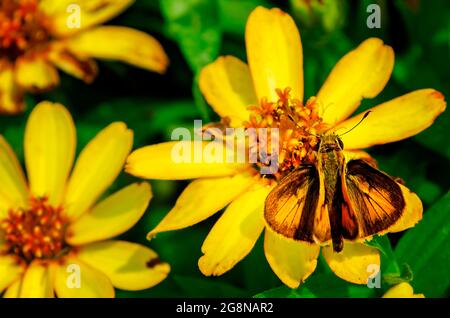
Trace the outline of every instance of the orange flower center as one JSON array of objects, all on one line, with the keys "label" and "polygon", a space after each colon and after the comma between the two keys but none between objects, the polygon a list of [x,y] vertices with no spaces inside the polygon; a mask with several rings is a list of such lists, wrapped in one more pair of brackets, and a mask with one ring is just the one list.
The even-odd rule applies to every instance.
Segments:
[{"label": "orange flower center", "polygon": [[0,59],[4,58],[13,61],[31,49],[39,47],[48,40],[49,36],[47,25],[48,20],[45,17],[39,10],[38,5],[38,0],[1,0],[0,5]]},{"label": "orange flower center", "polygon": [[34,259],[48,259],[53,258],[63,251],[65,245],[64,238],[67,221],[62,212],[62,208],[56,208],[49,205],[46,198],[32,198],[29,209],[10,209],[7,218],[0,222],[0,229],[3,233],[0,232],[4,237],[7,253],[13,253],[19,256],[28,262]]},{"label": "orange flower center", "polygon": [[[283,90],[277,89],[278,100],[274,102],[269,102],[264,98],[258,106],[250,106],[249,109],[251,111],[250,120],[244,124],[248,128],[266,128],[269,130],[275,128],[279,129],[279,141],[278,172],[274,175],[276,179],[283,177],[286,173],[296,168],[301,164],[314,162],[316,158],[316,148],[319,141],[316,135],[325,129],[326,125],[322,121],[318,113],[318,107],[315,97],[311,97],[304,105],[301,101],[290,96],[290,87]],[[271,145],[270,134],[268,134],[268,140],[264,140],[267,145]],[[266,164],[258,162],[259,167]],[[255,146],[259,148],[259,139]],[[266,147],[269,151],[271,147]]]}]

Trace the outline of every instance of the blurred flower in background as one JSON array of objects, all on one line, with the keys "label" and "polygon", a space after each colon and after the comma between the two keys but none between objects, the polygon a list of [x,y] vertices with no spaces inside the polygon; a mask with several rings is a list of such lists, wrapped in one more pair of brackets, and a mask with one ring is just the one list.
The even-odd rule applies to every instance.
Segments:
[{"label": "blurred flower in background", "polygon": [[5,290],[4,297],[112,297],[116,294],[113,287],[126,290],[139,290],[151,287],[165,279],[170,270],[169,265],[159,260],[158,255],[150,249],[141,245],[124,241],[110,239],[121,234],[134,226],[144,213],[152,196],[150,185],[146,183],[134,183],[97,202],[102,195],[118,176],[133,145],[133,132],[120,122],[113,123],[101,131],[81,152],[72,171],[76,145],[76,131],[71,115],[62,105],[42,101],[32,112],[27,122],[24,144],[28,183],[16,156],[4,138],[0,137],[0,293]]},{"label": "blurred flower in background", "polygon": [[290,3],[292,7],[293,14],[299,21],[302,25],[308,28],[315,27],[322,27],[326,32],[330,32],[338,28],[342,27],[345,19],[345,2],[342,0],[291,0]]},{"label": "blurred flower in background", "polygon": [[[199,80],[200,89],[208,102],[222,119],[222,124],[237,127],[279,129],[281,150],[279,160],[280,168],[275,177],[268,175],[261,177],[258,166],[233,162],[211,163],[207,157],[202,163],[175,163],[171,156],[175,142],[168,142],[138,149],[128,157],[126,171],[138,177],[153,179],[194,179],[179,197],[174,207],[149,234],[150,238],[161,232],[185,228],[202,221],[226,207],[225,211],[209,233],[202,247],[203,255],[197,264],[204,275],[221,275],[230,270],[249,253],[265,228],[263,214],[265,200],[272,187],[288,172],[306,162],[314,162],[314,147],[319,140],[311,135],[351,128],[362,118],[363,113],[347,119],[359,106],[363,98],[374,98],[383,90],[391,74],[394,63],[393,49],[374,38],[368,39],[338,61],[316,96],[303,103],[304,89],[302,47],[298,30],[292,18],[281,10],[258,7],[249,16],[246,29],[246,44],[249,66],[235,57],[222,57],[202,70]],[[399,97],[372,108],[372,113],[358,128],[342,137],[347,159],[360,158],[371,159],[370,155],[360,149],[408,138],[429,127],[446,106],[443,95],[434,89],[422,89]],[[265,255],[274,272],[289,287],[296,288],[315,270],[321,246],[286,239],[266,229],[264,243]],[[352,283],[365,284],[370,274],[367,269],[370,264],[380,265],[380,254],[377,248],[360,243],[346,242],[342,253],[333,253],[332,247],[326,246],[321,250],[328,264],[336,275]],[[404,215],[387,232],[398,232],[414,226],[422,217],[422,205],[420,199],[401,184],[407,206]]]},{"label": "blurred flower in background", "polygon": [[116,26],[98,26],[119,14],[132,4],[135,0],[94,0],[90,1],[70,0],[2,0],[0,4],[0,113],[14,114],[24,110],[23,96],[25,92],[41,92],[51,90],[60,83],[57,68],[90,84],[97,74],[97,66],[94,59],[119,60],[152,71],[162,73],[167,69],[168,59],[160,43],[150,35],[132,28]]}]

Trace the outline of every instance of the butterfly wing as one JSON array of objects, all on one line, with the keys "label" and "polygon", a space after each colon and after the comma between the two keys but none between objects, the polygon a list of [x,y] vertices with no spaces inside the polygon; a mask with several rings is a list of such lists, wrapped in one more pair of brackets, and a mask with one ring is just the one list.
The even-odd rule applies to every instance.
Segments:
[{"label": "butterfly wing", "polygon": [[374,168],[362,160],[353,160],[348,162],[346,172],[343,181],[343,191],[344,201],[342,209],[342,229],[344,238],[349,239],[364,238],[381,232],[385,230],[395,223],[401,216],[405,207],[405,201],[400,186],[390,177],[384,173]]},{"label": "butterfly wing", "polygon": [[269,194],[266,199],[264,214],[266,222],[272,230],[288,238],[310,242],[314,242],[314,226],[316,211],[320,203],[320,182],[318,170],[314,165],[302,165],[295,170],[284,177],[280,182]]}]

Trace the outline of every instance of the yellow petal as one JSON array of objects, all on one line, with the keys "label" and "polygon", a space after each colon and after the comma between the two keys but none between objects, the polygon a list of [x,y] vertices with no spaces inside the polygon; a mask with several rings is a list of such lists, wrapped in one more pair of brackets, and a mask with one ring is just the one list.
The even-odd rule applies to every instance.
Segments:
[{"label": "yellow petal", "polygon": [[59,76],[57,71],[55,67],[43,58],[39,56],[34,58],[24,58],[18,59],[16,63],[15,74],[16,82],[22,87],[29,91],[36,92],[40,92],[47,91],[52,89],[59,84]]},{"label": "yellow petal", "polygon": [[414,294],[413,287],[409,284],[405,282],[396,285],[390,288],[382,297],[383,298],[424,298],[424,294]]},{"label": "yellow petal", "polygon": [[394,53],[391,47],[383,44],[382,40],[375,38],[370,38],[361,43],[358,47],[345,55],[335,66],[331,72],[317,95],[317,99],[320,109],[319,114],[322,114],[323,121],[329,124],[333,124],[346,118],[354,112],[363,98],[374,98],[382,91],[389,79],[393,69],[394,61]]},{"label": "yellow petal", "polygon": [[67,47],[74,53],[83,58],[96,58],[108,60],[117,60],[128,63],[135,66],[160,73],[164,73],[169,63],[168,58],[159,42],[153,37],[143,32],[126,27],[108,26],[104,26],[87,31],[67,40]]},{"label": "yellow petal", "polygon": [[91,0],[87,1],[81,0],[41,0],[38,7],[47,14],[51,22],[51,31],[54,35],[61,36],[66,36],[105,22],[113,18],[128,8],[135,0]]},{"label": "yellow petal", "polygon": [[248,66],[239,59],[232,56],[219,57],[215,62],[213,62],[202,69],[199,79],[199,86],[208,103],[212,106],[216,113],[223,117],[228,117],[231,121],[232,127],[241,127],[243,122],[249,120],[249,112],[246,107],[258,104],[254,89],[252,80]]},{"label": "yellow petal", "polygon": [[[193,142],[186,141],[172,141],[144,147],[134,151],[127,159],[126,171],[131,174],[138,177],[150,179],[160,179],[167,180],[188,179],[212,177],[218,177],[232,175],[249,167],[244,163],[239,163],[233,158],[228,156],[224,146],[219,143]],[[217,151],[207,151],[208,145],[217,146]]]},{"label": "yellow petal", "polygon": [[3,295],[3,298],[19,298],[20,296],[20,291],[22,283],[22,278],[20,278],[18,279],[8,287]]},{"label": "yellow petal", "polygon": [[245,37],[248,61],[255,87],[256,92],[259,99],[266,97],[270,101],[276,101],[278,97],[275,90],[280,89],[291,88],[292,97],[303,100],[303,61],[301,40],[299,32],[292,18],[286,13],[276,8],[270,10],[262,7],[257,7],[250,15],[247,22]]},{"label": "yellow petal", "polygon": [[63,105],[47,102],[41,102],[34,109],[30,115],[27,123],[24,140],[24,148],[25,158],[31,193],[36,197],[48,197],[51,204],[56,205],[60,205],[65,189],[65,185],[74,160],[76,144],[76,130],[71,115]]},{"label": "yellow petal", "polygon": [[28,202],[28,192],[24,174],[17,158],[7,141],[0,134],[0,178],[1,182],[0,191],[0,219],[6,216],[9,209],[14,208],[27,206]]},{"label": "yellow petal", "polygon": [[23,93],[15,81],[15,77],[12,65],[4,61],[0,61],[0,113],[13,114],[17,113],[22,112],[25,106],[23,98]]},{"label": "yellow petal", "polygon": [[76,163],[68,185],[65,201],[66,213],[71,219],[75,219],[87,211],[99,197],[113,182],[119,174],[132,147],[133,139],[133,132],[127,128],[125,124],[120,122],[116,122],[103,129],[83,150],[79,156]]},{"label": "yellow petal", "polygon": [[20,263],[18,259],[10,255],[0,255],[0,293],[7,288],[17,280],[19,279],[24,270],[24,266]]},{"label": "yellow petal", "polygon": [[82,80],[87,83],[91,83],[97,75],[98,71],[98,67],[94,59],[88,58],[83,59],[77,56],[64,47],[64,45],[56,45],[56,43],[48,53],[48,58],[56,67],[70,75]]},{"label": "yellow petal", "polygon": [[304,242],[296,241],[287,239],[267,228],[266,227],[264,242],[264,249],[266,258],[274,272],[284,284],[291,288],[298,288],[301,283],[314,272],[317,264],[317,260],[320,250],[320,246],[316,244],[311,244]]},{"label": "yellow petal", "polygon": [[243,173],[233,176],[218,178],[211,178],[194,180],[188,185],[177,200],[175,205],[172,209],[157,226],[148,235],[149,239],[161,232],[181,229],[198,223],[209,217],[223,208],[238,196],[247,190],[255,181],[254,177],[248,173]]},{"label": "yellow petal", "polygon": [[70,225],[67,230],[66,241],[72,245],[80,245],[92,242],[111,238],[118,235],[122,234],[136,224],[146,210],[152,195],[149,183],[135,183],[113,194],[102,201],[92,208],[92,210],[84,214]]},{"label": "yellow petal", "polygon": [[422,219],[423,207],[422,203],[419,197],[414,193],[404,186],[399,184],[402,190],[403,196],[404,196],[406,205],[403,214],[400,218],[394,225],[389,228],[387,232],[400,232],[412,227],[418,223]]},{"label": "yellow petal", "polygon": [[199,260],[198,264],[201,271],[204,275],[221,275],[232,268],[250,252],[261,233],[264,227],[263,215],[264,201],[270,190],[269,187],[259,185],[243,194],[236,199],[230,204],[209,233],[203,244],[202,249],[203,256]]},{"label": "yellow petal", "polygon": [[64,259],[64,261],[52,265],[52,273],[55,281],[53,281],[55,292],[58,298],[113,298],[115,294],[113,286],[109,278],[100,271],[87,264],[77,257],[70,255]]},{"label": "yellow petal", "polygon": [[23,277],[22,282],[20,289],[20,298],[53,298],[54,295],[51,283],[49,266],[39,261],[33,261],[28,267]]},{"label": "yellow petal", "polygon": [[121,289],[128,290],[140,290],[149,288],[156,285],[166,278],[170,270],[170,265],[159,260],[158,256],[153,250],[138,244],[121,241],[105,241],[87,245],[80,248],[77,255],[84,262],[108,276],[114,286]]},{"label": "yellow petal", "polygon": [[[396,98],[375,107],[370,110],[372,111],[357,128],[341,137],[346,149],[357,149],[364,148],[379,144],[383,144],[400,140],[413,136],[426,129],[433,123],[437,116],[445,110],[446,104],[444,97],[441,93],[433,89],[421,89]],[[364,114],[360,114],[345,121],[337,126],[336,130],[344,127],[348,129],[352,127],[361,119]]]},{"label": "yellow petal", "polygon": [[367,284],[368,278],[373,276],[373,267],[379,268],[380,264],[380,257],[378,249],[359,243],[354,243],[345,241],[343,250],[339,253],[334,252],[332,246],[327,246],[322,249],[322,253],[331,269],[338,277],[355,284]]}]

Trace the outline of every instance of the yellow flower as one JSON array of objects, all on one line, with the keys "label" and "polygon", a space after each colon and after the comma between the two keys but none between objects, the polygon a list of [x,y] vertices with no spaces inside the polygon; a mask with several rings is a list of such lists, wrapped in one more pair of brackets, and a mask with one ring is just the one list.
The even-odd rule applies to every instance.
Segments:
[{"label": "yellow flower", "polygon": [[414,294],[413,287],[409,284],[405,282],[403,282],[392,287],[381,297],[386,298],[424,298],[424,294]]},{"label": "yellow flower", "polygon": [[[265,228],[263,213],[265,198],[281,176],[304,162],[314,160],[316,139],[313,134],[352,128],[364,114],[345,119],[358,108],[362,98],[374,98],[385,86],[393,68],[394,60],[393,50],[378,39],[368,39],[341,59],[334,68],[317,95],[303,105],[303,71],[302,48],[298,29],[290,16],[278,9],[269,10],[258,6],[250,15],[246,29],[246,43],[249,66],[235,57],[226,56],[205,67],[200,75],[200,87],[208,102],[223,119],[222,124],[228,123],[233,127],[264,127],[280,129],[280,142],[279,173],[274,176],[261,176],[257,165],[235,162],[218,162],[207,157],[201,162],[174,162],[171,158],[173,147],[179,142],[169,142],[145,147],[132,152],[127,161],[126,170],[136,176],[152,179],[197,179],[190,183],[178,199],[175,206],[150,234],[149,238],[161,232],[184,228],[200,222],[224,208],[224,212],[210,232],[202,246],[203,255],[199,261],[199,269],[206,275],[221,275],[229,270],[249,253]],[[358,149],[408,138],[429,127],[446,106],[442,94],[432,89],[423,89],[396,98],[373,108],[372,112],[358,128],[342,136],[346,158],[371,158],[368,154]],[[266,228],[264,240],[265,255],[273,271],[287,286],[295,288],[315,270],[320,249],[319,245],[285,239]],[[332,247],[324,246],[321,253],[337,276],[354,283],[365,284],[372,272],[367,269],[381,263],[378,249],[359,243],[346,241],[342,252],[334,253]],[[422,205],[420,199],[401,184],[406,201],[406,209],[402,217],[387,232],[396,232],[411,227],[422,218]]]},{"label": "yellow flower", "polygon": [[72,0],[1,0],[0,8],[0,113],[17,113],[24,110],[23,92],[40,92],[50,90],[59,84],[57,68],[88,83],[92,82],[97,73],[97,66],[94,58],[122,61],[151,71],[164,72],[168,64],[168,58],[158,41],[146,33],[126,27],[112,26],[98,26],[119,14],[132,4],[135,0],[94,0],[90,1]]},{"label": "yellow flower", "polygon": [[42,101],[32,112],[26,126],[24,145],[26,167],[28,174],[28,183],[13,151],[4,138],[0,136],[0,247],[0,293],[5,290],[4,297],[64,297],[114,297],[114,287],[127,290],[140,290],[156,285],[166,277],[170,270],[169,265],[160,261],[157,254],[149,248],[133,243],[111,239],[132,227],[144,214],[152,195],[150,185],[146,183],[134,183],[97,202],[99,198],[118,176],[132,147],[133,134],[124,123],[116,122],[103,129],[82,151],[72,171],[76,145],[76,132],[72,117],[62,105]]}]

